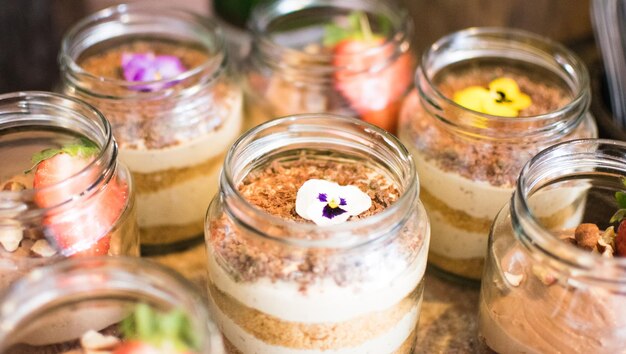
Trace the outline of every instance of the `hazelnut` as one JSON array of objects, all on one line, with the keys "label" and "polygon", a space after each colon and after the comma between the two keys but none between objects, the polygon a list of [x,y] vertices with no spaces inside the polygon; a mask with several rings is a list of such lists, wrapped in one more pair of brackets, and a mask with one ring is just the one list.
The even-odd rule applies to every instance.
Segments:
[{"label": "hazelnut", "polygon": [[113,349],[120,343],[120,339],[116,337],[112,336],[106,336],[96,331],[91,330],[82,335],[80,341],[81,345],[85,350],[90,351],[104,351]]},{"label": "hazelnut", "polygon": [[26,186],[23,184],[19,182],[13,181],[7,181],[9,182],[5,183],[2,189],[4,191],[9,191],[16,192],[21,191],[26,189]]},{"label": "hazelnut", "polygon": [[585,223],[578,226],[575,231],[575,238],[579,247],[590,250],[593,250],[597,243],[600,236],[600,231],[597,225],[589,223]]},{"label": "hazelnut", "polygon": [[57,252],[50,244],[47,240],[43,239],[39,239],[32,245],[31,250],[33,252],[42,257],[50,257],[56,254]]},{"label": "hazelnut", "polygon": [[524,277],[524,274],[515,274],[507,272],[504,272],[504,276],[507,282],[511,285],[515,287],[518,287],[521,283]]},{"label": "hazelnut", "polygon": [[4,249],[8,252],[15,252],[18,248],[23,238],[23,231],[19,226],[15,225],[0,225],[0,243]]}]

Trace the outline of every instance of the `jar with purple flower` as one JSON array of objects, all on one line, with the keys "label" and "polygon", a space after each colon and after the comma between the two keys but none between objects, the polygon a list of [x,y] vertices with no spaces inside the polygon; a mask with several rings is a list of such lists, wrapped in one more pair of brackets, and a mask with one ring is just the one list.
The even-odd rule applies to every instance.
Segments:
[{"label": "jar with purple flower", "polygon": [[180,10],[153,8],[143,5],[120,5],[96,13],[76,24],[65,36],[60,55],[62,74],[62,88],[65,93],[82,99],[99,108],[111,122],[114,134],[120,146],[120,158],[130,169],[136,184],[138,220],[144,253],[165,252],[201,241],[204,213],[217,188],[217,178],[226,150],[239,134],[242,126],[242,93],[232,78],[221,32],[213,22],[200,16]]}]

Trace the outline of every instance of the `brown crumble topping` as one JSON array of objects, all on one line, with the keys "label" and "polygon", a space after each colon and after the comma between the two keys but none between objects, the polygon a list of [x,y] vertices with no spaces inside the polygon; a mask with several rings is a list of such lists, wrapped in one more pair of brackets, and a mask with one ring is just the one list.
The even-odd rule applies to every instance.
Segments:
[{"label": "brown crumble topping", "polygon": [[[306,292],[307,286],[322,278],[329,278],[341,286],[371,276],[374,268],[380,270],[384,265],[397,263],[404,264],[412,262],[422,246],[424,235],[419,233],[417,220],[411,219],[401,229],[398,236],[383,244],[379,243],[368,245],[372,249],[349,252],[327,248],[303,248],[291,247],[248,234],[244,230],[240,230],[225,214],[209,225],[210,245],[217,260],[237,281],[253,281],[262,277],[268,277],[271,281],[284,280],[299,283],[301,291]],[[240,192],[254,205],[271,214],[296,222],[310,222],[295,214],[295,199],[298,188],[307,180],[313,178],[322,178],[344,185],[349,184],[356,185],[372,197],[373,207],[357,217],[362,218],[376,214],[394,203],[400,195],[398,188],[382,175],[376,173],[374,169],[363,164],[315,159],[302,154],[298,160],[287,162],[274,162],[265,168],[250,173],[239,186]],[[363,257],[363,252],[367,252],[369,257]],[[390,265],[389,269],[398,269]]]},{"label": "brown crumble topping", "polygon": [[[426,112],[419,101],[418,95],[414,94],[408,100],[404,114],[409,116],[404,118],[409,122],[406,126],[408,136],[411,142],[426,159],[435,161],[440,169],[457,173],[469,179],[485,181],[495,186],[513,187],[520,171],[525,163],[543,148],[545,144],[527,139],[514,142],[495,142],[472,140],[468,137],[463,137],[450,132]],[[454,93],[467,87],[476,85],[486,88],[491,81],[499,77],[509,77],[517,82],[522,92],[528,94],[532,100],[532,105],[519,113],[520,117],[538,115],[556,110],[564,106],[572,99],[567,89],[540,77],[539,74],[529,75],[520,70],[489,66],[491,67],[476,67],[443,75],[438,81],[438,88],[446,97],[452,97]],[[561,137],[559,141],[585,137],[589,137],[589,133],[583,129],[582,123],[576,130],[565,137]],[[534,129],[533,125],[529,123],[528,129]]]},{"label": "brown crumble topping", "polygon": [[388,207],[396,201],[400,194],[397,187],[391,183],[382,175],[376,173],[369,167],[362,164],[350,164],[333,161],[308,159],[303,155],[296,161],[285,163],[274,161],[264,169],[251,172],[241,183],[238,188],[244,197],[251,203],[270,214],[292,221],[312,223],[298,215],[295,210],[295,202],[298,189],[309,179],[323,179],[343,185],[354,185],[369,195],[372,200],[372,205],[370,209],[359,215],[351,217],[349,220],[361,219],[378,213]]},{"label": "brown crumble topping", "polygon": [[[182,144],[196,137],[219,130],[223,124],[237,108],[240,89],[223,75],[211,82],[210,78],[205,76],[186,79],[171,87],[175,92],[168,96],[131,98],[133,93],[122,87],[105,84],[101,87],[95,86],[94,90],[106,90],[107,94],[129,99],[109,99],[96,96],[79,94],[80,98],[98,107],[112,124],[115,137],[122,148],[137,149],[158,149]],[[120,80],[124,80],[121,64],[122,54],[126,52],[135,53],[153,52],[157,55],[170,55],[177,56],[189,71],[205,63],[214,56],[205,49],[192,43],[145,39],[126,42],[96,53],[79,58],[78,63],[86,71],[96,76]],[[193,86],[201,86],[193,95],[179,95],[178,92]]]}]

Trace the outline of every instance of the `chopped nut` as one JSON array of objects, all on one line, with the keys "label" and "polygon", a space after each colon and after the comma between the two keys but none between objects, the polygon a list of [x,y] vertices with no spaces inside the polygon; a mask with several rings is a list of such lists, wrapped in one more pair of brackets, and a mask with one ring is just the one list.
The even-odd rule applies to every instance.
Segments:
[{"label": "chopped nut", "polygon": [[548,286],[553,284],[557,281],[556,277],[543,267],[538,265],[534,265],[532,268],[533,273],[543,284]]},{"label": "chopped nut", "polygon": [[105,351],[114,349],[120,342],[120,339],[114,336],[105,336],[98,332],[93,330],[89,330],[82,336],[80,340],[81,346],[85,349],[87,353],[93,353],[93,351]]},{"label": "chopped nut", "polygon": [[513,286],[516,287],[520,285],[524,277],[524,274],[513,274],[508,272],[504,272],[504,276],[508,283]]},{"label": "chopped nut", "polygon": [[26,188],[27,187],[23,184],[19,182],[13,181],[7,181],[9,182],[5,183],[2,189],[4,191],[11,191],[15,192],[25,190]]},{"label": "chopped nut", "polygon": [[40,239],[35,242],[31,248],[31,251],[41,256],[42,257],[50,257],[56,254],[57,252],[49,243],[48,241],[44,239]]},{"label": "chopped nut", "polygon": [[579,247],[581,247],[590,250],[594,249],[597,244],[600,237],[600,231],[597,225],[589,223],[585,223],[578,226],[575,231],[575,238]]},{"label": "chopped nut", "polygon": [[608,257],[613,257],[615,250],[615,246],[614,242],[616,234],[613,227],[611,226],[604,231],[598,240],[597,249],[603,256]]},{"label": "chopped nut", "polygon": [[18,248],[23,238],[23,233],[20,227],[16,225],[0,225],[0,243],[6,251],[11,252],[15,252]]}]

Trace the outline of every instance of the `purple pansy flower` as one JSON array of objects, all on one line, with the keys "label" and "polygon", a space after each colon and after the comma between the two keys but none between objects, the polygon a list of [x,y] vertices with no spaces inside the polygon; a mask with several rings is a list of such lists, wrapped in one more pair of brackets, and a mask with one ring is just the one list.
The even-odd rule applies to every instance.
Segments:
[{"label": "purple pansy flower", "polygon": [[367,210],[371,207],[371,200],[368,195],[355,186],[341,186],[338,184],[324,180],[312,179],[305,182],[298,191],[296,199],[296,212],[305,219],[311,220],[319,225],[327,225],[338,224],[346,221],[351,217],[359,214]]},{"label": "purple pansy flower", "polygon": [[[152,53],[123,53],[121,61],[124,77],[126,81],[135,82],[147,82],[171,79],[179,75],[187,70],[178,57],[169,55],[156,55]],[[137,86],[137,89],[151,91],[163,87],[163,85],[145,85]]]}]

